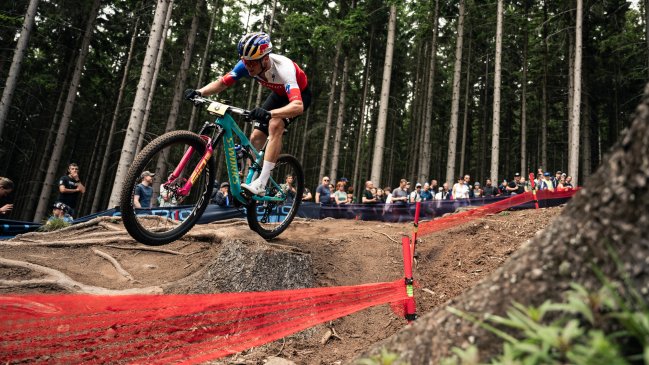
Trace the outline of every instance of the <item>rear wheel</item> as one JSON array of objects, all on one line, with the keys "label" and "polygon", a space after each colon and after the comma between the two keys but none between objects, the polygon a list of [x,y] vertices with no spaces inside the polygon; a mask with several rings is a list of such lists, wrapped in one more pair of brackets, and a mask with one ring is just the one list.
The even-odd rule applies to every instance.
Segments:
[{"label": "rear wheel", "polygon": [[[145,147],[136,157],[128,172],[121,194],[120,207],[125,227],[131,236],[139,242],[150,245],[161,245],[177,240],[194,226],[207,207],[213,188],[215,168],[213,158],[209,158],[201,174],[197,177],[188,192],[183,190],[189,177],[201,160],[206,150],[206,141],[197,134],[187,131],[174,131],[158,137]],[[152,195],[150,201],[150,208],[136,208],[136,199],[141,202],[143,191],[138,187],[146,170],[155,174],[151,185]],[[189,148],[193,148],[193,152],[177,178],[173,179],[168,178],[177,166]]]},{"label": "rear wheel", "polygon": [[[253,201],[247,208],[247,218],[250,228],[266,239],[271,239],[277,236],[287,229],[297,213],[300,205],[304,188],[304,176],[302,168],[297,159],[290,155],[285,154],[279,156],[266,188],[266,196],[270,196],[285,197],[286,199],[280,202],[262,201]],[[288,175],[292,177],[293,182],[289,185],[287,182]]]}]

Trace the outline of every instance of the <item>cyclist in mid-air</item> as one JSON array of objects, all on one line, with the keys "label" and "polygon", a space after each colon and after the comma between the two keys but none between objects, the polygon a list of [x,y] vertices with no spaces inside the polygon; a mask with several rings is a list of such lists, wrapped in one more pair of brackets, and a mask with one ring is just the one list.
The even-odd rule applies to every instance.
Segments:
[{"label": "cyclist in mid-air", "polygon": [[255,127],[250,138],[251,142],[256,149],[260,149],[268,138],[262,170],[258,178],[249,183],[240,186],[255,195],[265,196],[265,188],[282,148],[282,138],[285,128],[284,118],[294,118],[302,114],[309,107],[311,100],[311,94],[308,84],[307,76],[297,64],[286,57],[272,53],[272,45],[269,35],[260,31],[244,35],[240,40],[238,44],[239,61],[229,73],[197,90],[189,89],[185,91],[185,98],[190,100],[197,96],[207,96],[220,93],[244,76],[252,77],[263,86],[269,88],[272,92],[261,106],[251,110],[250,115],[251,119],[255,120]]}]

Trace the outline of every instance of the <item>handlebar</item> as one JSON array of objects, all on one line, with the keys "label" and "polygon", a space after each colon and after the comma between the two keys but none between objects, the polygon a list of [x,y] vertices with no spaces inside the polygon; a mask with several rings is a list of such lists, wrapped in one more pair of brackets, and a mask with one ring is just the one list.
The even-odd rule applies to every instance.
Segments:
[{"label": "handlebar", "polygon": [[239,115],[248,118],[250,111],[245,109],[229,105],[213,100],[199,96],[197,96],[190,100],[192,102],[197,106],[205,104],[219,103],[221,105],[227,108],[227,112]]}]

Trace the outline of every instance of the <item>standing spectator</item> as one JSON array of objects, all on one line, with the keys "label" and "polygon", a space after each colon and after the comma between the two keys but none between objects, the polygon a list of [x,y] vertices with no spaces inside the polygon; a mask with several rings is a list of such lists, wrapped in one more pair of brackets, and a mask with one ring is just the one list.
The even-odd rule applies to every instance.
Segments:
[{"label": "standing spectator", "polygon": [[415,189],[409,196],[409,202],[413,203],[420,202],[421,202],[422,198],[421,197],[422,186],[420,183],[416,183],[415,188]]},{"label": "standing spectator", "polygon": [[429,201],[433,199],[433,194],[431,191],[431,189],[429,183],[425,183],[422,190],[420,194],[422,202],[423,201]]},{"label": "standing spectator", "polygon": [[540,186],[543,180],[543,173],[538,173],[534,181],[535,183],[535,188],[536,190],[540,190]]},{"label": "standing spectator", "polygon": [[493,197],[499,195],[499,192],[497,188],[492,185],[492,180],[490,179],[486,179],[485,184],[485,186],[483,190],[483,196],[486,197]]},{"label": "standing spectator", "polygon": [[559,192],[568,190],[565,187],[565,178],[564,176],[560,176],[560,177],[556,184],[556,188],[555,190]]},{"label": "standing spectator", "polygon": [[362,199],[362,203],[365,204],[374,204],[378,202],[378,201],[377,197],[373,194],[372,193],[372,189],[374,188],[373,183],[372,181],[366,181],[365,185],[365,189],[363,193]]},{"label": "standing spectator", "polygon": [[562,171],[559,170],[558,172],[557,170],[554,177],[552,177],[552,181],[554,185],[555,188],[559,186],[558,185],[562,175]]},{"label": "standing spectator", "polygon": [[297,193],[296,189],[294,185],[294,178],[291,174],[287,174],[285,178],[285,183],[279,185],[282,190],[287,196],[287,201],[293,201],[295,198]]},{"label": "standing spectator", "polygon": [[330,179],[326,176],[322,178],[322,184],[317,187],[316,190],[315,198],[315,202],[321,204],[330,204],[330,200],[331,194],[329,187]]},{"label": "standing spectator", "polygon": [[60,193],[56,202],[61,202],[70,208],[68,212],[73,218],[76,213],[77,202],[80,195],[85,192],[85,186],[80,182],[79,175],[79,166],[75,163],[71,163],[68,167],[67,175],[62,176],[59,180],[59,191]]},{"label": "standing spectator", "polygon": [[377,203],[385,203],[386,196],[384,190],[380,188],[377,188],[377,193],[376,195]]},{"label": "standing spectator", "polygon": [[[434,198],[439,189],[438,181],[436,179],[432,179],[430,183],[430,191]],[[425,186],[424,187],[425,189]]]},{"label": "standing spectator", "polygon": [[399,187],[395,188],[392,192],[392,197],[391,202],[394,203],[405,204],[407,203],[408,195],[406,188],[408,183],[406,179],[402,179],[401,178]]},{"label": "standing spectator", "polygon": [[10,213],[13,209],[12,198],[12,194],[14,189],[14,185],[13,181],[5,177],[0,177],[0,215],[6,215]]},{"label": "standing spectator", "polygon": [[216,195],[214,199],[214,202],[218,205],[222,207],[229,207],[233,203],[232,199],[233,199],[231,194],[229,190],[230,186],[228,182],[225,182],[221,183],[220,188]]},{"label": "standing spectator", "polygon": [[[347,187],[347,191],[348,197],[350,201],[350,203],[353,203],[354,201],[354,186],[350,185],[352,184],[347,183],[346,185]],[[350,186],[347,186],[348,185]]]},{"label": "standing spectator", "polygon": [[474,198],[484,197],[483,196],[483,191],[479,182],[475,182],[474,185],[473,190],[473,194]]},{"label": "standing spectator", "polygon": [[470,182],[470,174],[469,176],[468,174],[463,177],[463,181],[466,186],[468,193],[468,198],[474,198],[474,192]]},{"label": "standing spectator", "polygon": [[[174,192],[166,187],[164,183],[160,185],[160,189],[158,199],[158,203],[159,207],[172,207],[177,206],[180,202],[181,204],[184,197],[178,198]],[[187,182],[186,178],[179,178],[170,184],[177,186],[175,188],[182,186]],[[212,203],[218,190],[215,192],[213,187],[213,193],[211,196]],[[171,171],[167,180],[171,180]],[[218,186],[218,184],[215,180],[215,186]]]},{"label": "standing spectator", "polygon": [[309,201],[314,198],[313,197],[309,189],[305,187],[303,191],[302,200],[303,201]]},{"label": "standing spectator", "polygon": [[574,189],[574,187],[572,183],[572,178],[571,176],[567,176],[565,180],[565,182],[564,187],[568,189],[569,190]]},{"label": "standing spectator", "polygon": [[552,181],[550,172],[545,172],[543,176],[544,178],[541,182],[539,186],[539,190],[550,190],[548,191],[554,192],[554,186]]},{"label": "standing spectator", "polygon": [[384,190],[385,198],[384,203],[387,204],[391,204],[392,202],[392,189],[388,186],[387,186],[382,190]]},{"label": "standing spectator", "polygon": [[435,199],[438,200],[449,200],[451,196],[450,197],[449,187],[448,183],[444,183],[443,186],[438,189],[439,190],[437,194],[436,192]]},{"label": "standing spectator", "polygon": [[498,188],[500,195],[509,195],[509,193],[507,190],[507,188],[508,184],[506,179],[504,179],[500,185],[499,184]]},{"label": "standing spectator", "polygon": [[52,214],[46,222],[46,225],[52,224],[57,220],[61,220],[68,224],[73,224],[73,218],[68,214],[69,208],[64,203],[58,202],[53,205],[52,209]]},{"label": "standing spectator", "polygon": [[342,205],[350,203],[350,200],[346,191],[345,190],[345,182],[341,181],[340,180],[337,184],[337,189],[334,193],[333,195],[335,200],[336,205]]},{"label": "standing spectator", "polygon": [[149,171],[144,171],[141,176],[141,183],[136,186],[134,195],[133,202],[135,208],[151,208],[151,200],[153,193],[152,183],[154,174]]},{"label": "standing spectator", "polygon": [[520,172],[519,174],[518,172],[514,174],[514,180],[509,182],[506,187],[506,191],[507,191],[506,195],[515,195],[524,193],[524,184],[522,184],[520,180],[521,179]]},{"label": "standing spectator", "polygon": [[451,194],[452,194],[452,199],[458,200],[461,199],[468,199],[469,197],[469,189],[467,185],[465,184],[465,180],[463,177],[459,177],[457,182],[453,187]]},{"label": "standing spectator", "polygon": [[520,181],[523,186],[524,190],[524,192],[528,192],[531,191],[531,186],[530,182],[526,180],[527,179],[523,176],[521,176]]}]

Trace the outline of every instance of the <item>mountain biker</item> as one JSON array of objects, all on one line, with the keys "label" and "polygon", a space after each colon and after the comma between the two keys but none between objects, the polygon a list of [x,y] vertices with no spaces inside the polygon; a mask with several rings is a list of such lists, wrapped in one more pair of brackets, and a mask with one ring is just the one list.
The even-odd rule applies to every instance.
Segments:
[{"label": "mountain biker", "polygon": [[263,166],[259,177],[249,184],[241,184],[241,187],[256,195],[264,196],[266,185],[280,153],[282,145],[282,138],[285,128],[285,118],[294,118],[302,114],[309,107],[311,100],[311,94],[308,84],[307,76],[297,64],[286,57],[272,53],[272,44],[268,34],[261,32],[255,32],[244,35],[238,44],[239,61],[229,73],[197,90],[189,89],[185,91],[185,98],[191,100],[197,96],[207,96],[220,93],[244,76],[252,77],[259,83],[272,91],[262,105],[251,110],[249,117],[255,121],[255,127],[250,138],[251,142],[256,149],[261,149],[268,137],[268,142],[265,153]]}]

